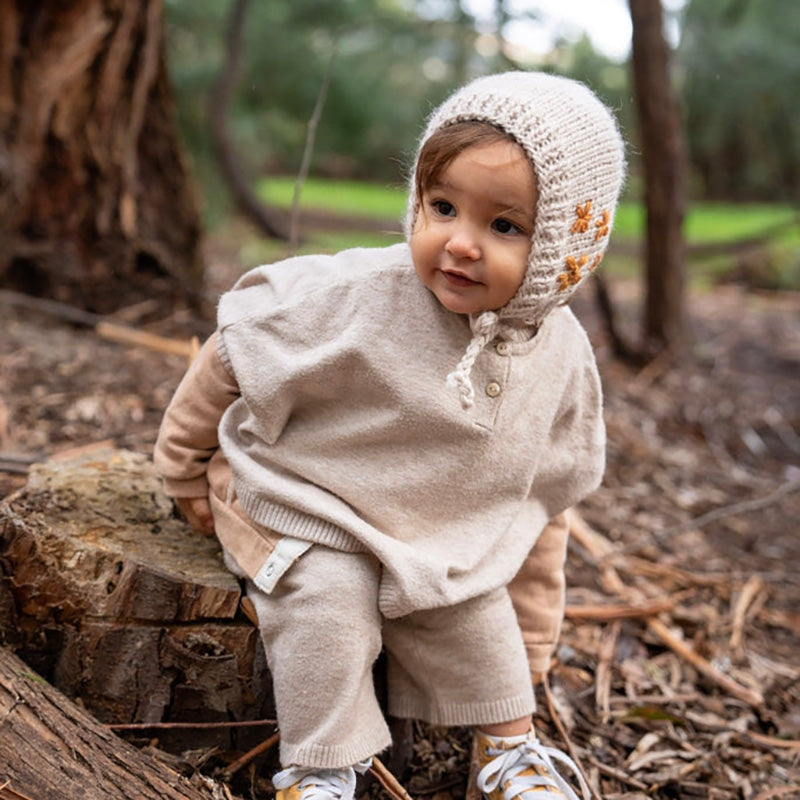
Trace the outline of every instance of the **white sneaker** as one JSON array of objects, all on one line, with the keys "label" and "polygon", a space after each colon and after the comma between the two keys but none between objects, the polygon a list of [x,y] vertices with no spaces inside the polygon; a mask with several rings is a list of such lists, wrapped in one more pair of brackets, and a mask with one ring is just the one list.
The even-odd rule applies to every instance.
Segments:
[{"label": "white sneaker", "polygon": [[363,774],[370,768],[372,762],[371,758],[348,767],[339,769],[324,769],[292,766],[275,774],[272,781],[276,791],[275,800],[354,800],[356,785],[356,773]]},{"label": "white sneaker", "polygon": [[580,800],[573,788],[560,776],[553,761],[557,761],[571,770],[576,777],[584,800],[591,800],[589,788],[575,762],[565,754],[554,748],[544,746],[532,731],[524,736],[503,738],[489,736],[476,731],[481,768],[475,781],[486,800]]}]

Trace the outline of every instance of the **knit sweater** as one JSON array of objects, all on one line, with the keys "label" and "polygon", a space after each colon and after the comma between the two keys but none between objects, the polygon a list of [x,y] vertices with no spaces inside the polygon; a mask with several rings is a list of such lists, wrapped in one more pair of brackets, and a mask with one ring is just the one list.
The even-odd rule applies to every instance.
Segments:
[{"label": "knit sweater", "polygon": [[[416,277],[407,244],[380,249],[356,249],[329,256],[301,257],[251,270],[220,300],[215,356],[223,367],[222,387],[204,410],[192,387],[210,368],[190,370],[166,414],[154,458],[172,496],[200,496],[206,492],[205,466],[217,440],[232,470],[236,493],[244,510],[259,525],[286,536],[343,550],[374,552],[384,567],[379,603],[382,614],[392,618],[419,609],[453,605],[513,581],[548,522],[597,487],[604,465],[604,437],[599,380],[588,339],[570,309],[555,308],[527,342],[499,342],[479,355],[472,375],[479,392],[474,406],[466,411],[445,385],[445,376],[472,336],[466,319],[444,309]],[[239,564],[253,575],[262,564]],[[187,415],[185,399],[193,398]]]}]

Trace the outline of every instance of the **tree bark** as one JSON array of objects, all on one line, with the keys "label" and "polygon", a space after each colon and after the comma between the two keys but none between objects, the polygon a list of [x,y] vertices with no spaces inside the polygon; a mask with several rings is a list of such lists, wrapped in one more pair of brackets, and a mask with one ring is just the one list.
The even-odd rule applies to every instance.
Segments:
[{"label": "tree bark", "polygon": [[[27,486],[0,504],[0,575],[0,638],[15,647],[23,659],[69,697],[79,697],[88,711],[105,723],[210,722],[274,718],[270,680],[257,629],[240,612],[241,587],[222,562],[217,541],[198,534],[172,515],[172,505],[162,492],[151,463],[143,456],[125,451],[103,450],[32,466]],[[162,743],[170,749],[216,745],[227,748],[263,737],[263,729],[214,729],[206,732],[178,730],[163,734]]]},{"label": "tree bark", "polygon": [[685,340],[684,301],[684,275],[685,245],[682,233],[685,203],[687,167],[685,147],[678,105],[671,86],[669,66],[670,58],[669,49],[663,34],[662,9],[660,0],[629,0],[633,29],[632,45],[634,82],[639,122],[645,190],[646,218],[646,295],[643,322],[644,351],[650,358],[665,350],[679,352]]},{"label": "tree bark", "polygon": [[0,797],[12,800],[33,800],[37,798],[57,798],[65,800],[160,800],[167,797],[176,800],[212,800],[223,795],[214,791],[213,781],[195,783],[181,776],[153,757],[138,750],[110,732],[89,715],[48,684],[6,648],[0,646]]},{"label": "tree bark", "polygon": [[8,287],[78,305],[103,314],[146,298],[159,297],[170,303],[180,298],[198,305],[202,287],[202,267],[199,251],[201,233],[197,207],[176,136],[172,97],[165,62],[162,0],[77,0],[73,2],[0,0],[0,282]]}]

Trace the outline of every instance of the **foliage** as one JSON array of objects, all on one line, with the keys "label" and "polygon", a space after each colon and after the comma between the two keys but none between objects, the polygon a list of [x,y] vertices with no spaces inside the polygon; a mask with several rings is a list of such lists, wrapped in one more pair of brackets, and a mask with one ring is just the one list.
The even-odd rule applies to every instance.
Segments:
[{"label": "foliage", "polygon": [[[398,0],[272,0],[268,3],[250,2],[247,11],[239,87],[231,112],[230,126],[238,149],[251,174],[296,173],[301,159],[307,124],[325,75],[332,62],[332,76],[321,123],[317,132],[312,172],[319,174],[401,181],[405,159],[412,150],[427,111],[460,82],[464,59],[457,54],[465,49],[472,54],[473,20],[456,16],[428,20],[418,14],[415,4]],[[215,197],[208,130],[208,98],[223,61],[224,37],[231,0],[169,0],[166,5],[170,65],[176,89],[181,127],[208,196]],[[485,71],[485,66],[469,63],[470,72]]]},{"label": "foliage", "polygon": [[800,17],[795,0],[691,0],[686,8],[679,54],[691,158],[702,195],[721,199],[800,200],[800,106],[797,102],[797,87],[800,82]]},{"label": "foliage", "polygon": [[[530,17],[523,4],[495,4],[503,14],[495,21],[475,20],[458,0],[274,0],[248,4],[241,72],[229,122],[237,150],[253,178],[297,174],[309,117],[333,56],[331,83],[314,147],[311,175],[401,184],[426,113],[456,85],[475,75],[517,66],[494,39],[512,14]],[[729,200],[797,200],[800,183],[800,106],[793,100],[800,73],[800,16],[795,13],[796,0],[689,0],[681,19],[682,36],[675,63],[686,118],[695,197]],[[212,225],[226,209],[210,146],[208,109],[210,93],[223,63],[225,30],[232,0],[166,0],[169,64],[176,90],[180,124],[208,205],[205,216]],[[638,145],[629,67],[606,58],[585,37],[577,42],[558,42],[543,63],[518,65],[524,68],[542,68],[586,81],[617,114],[629,150],[628,197],[637,197]]]}]

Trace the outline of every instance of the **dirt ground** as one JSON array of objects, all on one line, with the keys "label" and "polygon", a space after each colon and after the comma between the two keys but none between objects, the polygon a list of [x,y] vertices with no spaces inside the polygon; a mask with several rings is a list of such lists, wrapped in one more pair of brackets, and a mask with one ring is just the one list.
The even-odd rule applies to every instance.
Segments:
[{"label": "dirt ground", "polygon": [[[568,615],[548,686],[539,687],[538,730],[546,743],[571,751],[603,798],[703,798],[751,800],[800,797],[800,479],[800,294],[754,293],[731,284],[692,297],[689,306],[692,347],[680,367],[657,362],[637,371],[613,359],[589,288],[575,303],[595,345],[605,389],[609,465],[602,488],[582,504],[568,558]],[[62,450],[102,440],[150,454],[162,413],[186,365],[186,358],[114,342],[45,314],[20,308],[6,297],[0,300],[0,497],[25,483],[25,464]],[[468,758],[466,733],[417,726],[412,774],[402,776],[413,797],[463,798]],[[155,303],[125,309],[118,321],[164,336],[181,339],[209,333],[209,324],[184,311],[162,314]],[[623,329],[632,338],[636,332],[637,286],[619,283],[612,286]],[[209,295],[212,301],[238,268],[230,261],[215,259],[210,268]],[[251,771],[247,780],[230,788],[244,797],[267,798],[267,775]],[[212,772],[233,753],[203,761]]]}]

